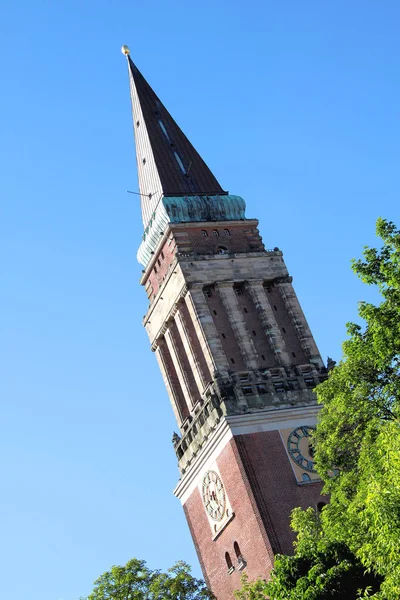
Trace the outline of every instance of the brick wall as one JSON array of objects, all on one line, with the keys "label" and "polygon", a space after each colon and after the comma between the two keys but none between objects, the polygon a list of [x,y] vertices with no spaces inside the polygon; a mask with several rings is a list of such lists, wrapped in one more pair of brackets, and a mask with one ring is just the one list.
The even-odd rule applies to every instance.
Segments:
[{"label": "brick wall", "polygon": [[242,370],[246,368],[245,362],[237,340],[233,331],[231,323],[219,293],[213,285],[205,288],[204,292],[206,301],[220,340],[221,345],[232,370]]},{"label": "brick wall", "polygon": [[[272,431],[236,436],[225,447],[216,461],[235,517],[225,528],[216,540],[212,541],[212,534],[199,491],[197,487],[184,505],[184,509],[206,581],[218,600],[232,599],[234,590],[239,588],[241,572],[237,568],[238,564],[234,549],[235,542],[239,545],[240,551],[247,564],[245,570],[251,581],[258,577],[267,578],[272,567],[273,554],[280,553],[292,554],[295,535],[289,528],[291,510],[298,505],[304,508],[311,506],[315,507],[318,502],[327,501],[326,497],[320,495],[322,484],[298,485],[295,478],[279,433]],[[229,575],[225,555],[228,552],[236,569]]]},{"label": "brick wall", "polygon": [[[220,246],[226,248],[229,253],[242,252],[249,252],[264,251],[264,246],[257,227],[258,221],[246,221],[242,222],[238,222],[191,224],[184,224],[186,236],[184,242],[184,249],[199,254],[218,254]],[[171,228],[175,235],[181,230],[181,226],[172,225]],[[183,243],[177,238],[180,247]]]},{"label": "brick wall", "polygon": [[175,260],[176,248],[176,241],[171,234],[161,247],[157,251],[157,253],[154,258],[149,267],[146,280],[144,283],[147,295],[149,299],[154,298],[163,282],[168,274]]},{"label": "brick wall", "polygon": [[247,330],[252,339],[253,344],[257,353],[260,368],[268,366],[269,368],[278,366],[275,354],[272,349],[267,337],[259,315],[249,292],[244,285],[237,285],[235,289],[237,296],[237,300],[245,321]]},{"label": "brick wall", "polygon": [[208,521],[199,490],[195,489],[185,504],[184,509],[204,574],[209,585],[219,600],[233,599],[233,591],[239,588],[241,572],[236,568],[234,572],[229,575],[224,553],[229,553],[233,563],[237,568],[237,561],[234,550],[234,542],[238,543],[241,552],[247,563],[246,571],[251,578],[264,577],[270,571],[272,564],[272,552],[265,534],[263,523],[257,509],[249,483],[243,471],[238,454],[235,442],[232,438],[225,447],[217,459],[217,464],[235,516],[221,533],[216,540],[212,542],[212,532]]},{"label": "brick wall", "polygon": [[291,509],[298,506],[305,508],[311,506],[315,508],[318,502],[322,501],[327,502],[327,498],[321,496],[321,483],[298,485],[280,435],[278,431],[269,432],[259,432],[235,437],[237,446],[248,479],[251,483],[253,492],[272,545],[274,553],[292,553],[295,535],[289,527]]}]

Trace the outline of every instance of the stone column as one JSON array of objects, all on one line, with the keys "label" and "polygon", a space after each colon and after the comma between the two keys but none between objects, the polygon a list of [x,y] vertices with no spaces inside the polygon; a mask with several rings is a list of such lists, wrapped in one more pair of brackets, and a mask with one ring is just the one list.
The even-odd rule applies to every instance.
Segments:
[{"label": "stone column", "polygon": [[164,338],[159,338],[155,353],[164,382],[166,387],[179,428],[189,415],[189,411],[181,388],[177,376],[167,345]]},{"label": "stone column", "polygon": [[216,289],[218,290],[235,336],[247,367],[250,369],[257,369],[259,365],[259,362],[255,348],[246,326],[242,311],[240,309],[233,286],[233,282],[221,282],[216,284]]},{"label": "stone column", "polygon": [[291,282],[291,278],[285,278],[281,280],[278,280],[275,284],[279,291],[284,301],[287,311],[293,322],[301,345],[305,353],[309,358],[312,363],[319,367],[323,367],[323,362],[299,302]]},{"label": "stone column", "polygon": [[266,294],[263,284],[263,280],[250,280],[246,285],[258,312],[271,347],[275,354],[278,363],[284,365],[290,365],[291,363],[289,356],[287,352],[285,342],[282,335],[275,317],[274,313],[268,300]]},{"label": "stone column", "polygon": [[203,284],[191,284],[190,289],[185,298],[187,308],[194,325],[195,331],[199,340],[201,350],[205,358],[207,366],[212,376],[216,373],[223,375],[227,375],[230,368],[221,344],[218,333],[215,326],[206,301],[203,290]]},{"label": "stone column", "polygon": [[177,375],[178,379],[186,400],[187,405],[192,407],[200,399],[200,394],[195,383],[184,348],[179,335],[175,321],[169,321],[165,336],[166,341]]},{"label": "stone column", "polygon": [[186,304],[181,302],[175,316],[175,320],[189,364],[192,373],[200,394],[202,394],[205,386],[210,382],[211,378],[208,373],[208,378],[204,371],[207,369],[204,358],[199,356],[198,340],[195,336],[194,325],[190,322],[190,318],[188,314]]}]

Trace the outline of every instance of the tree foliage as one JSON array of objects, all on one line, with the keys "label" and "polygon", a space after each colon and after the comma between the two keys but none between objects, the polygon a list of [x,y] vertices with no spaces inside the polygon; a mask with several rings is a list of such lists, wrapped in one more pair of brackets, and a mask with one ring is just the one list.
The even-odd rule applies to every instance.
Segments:
[{"label": "tree foliage", "polygon": [[206,587],[204,581],[193,577],[189,565],[183,562],[178,562],[165,573],[158,570],[149,570],[144,560],[133,559],[123,566],[114,566],[108,571],[103,574],[95,581],[92,593],[86,598],[80,600],[199,600],[215,598]]},{"label": "tree foliage", "polygon": [[264,600],[268,598],[272,600],[354,600],[379,590],[380,578],[372,573],[367,573],[361,563],[344,543],[332,541],[324,532],[320,515],[311,508],[307,510],[295,509],[292,516],[292,528],[298,532],[295,556],[279,555],[275,557],[275,564],[270,582],[259,580],[254,583],[243,577],[241,590],[235,593],[237,600]]},{"label": "tree foliage", "polygon": [[363,260],[353,261],[353,269],[363,282],[377,287],[383,299],[379,305],[363,302],[359,306],[359,314],[365,325],[348,324],[349,339],[343,343],[343,359],[333,370],[328,380],[317,388],[318,401],[323,404],[316,436],[316,460],[317,468],[325,483],[325,491],[331,494],[331,501],[323,516],[323,526],[332,539],[346,543],[366,568],[382,576],[384,580],[377,598],[400,598],[400,485],[400,425],[399,421],[400,387],[400,231],[390,222],[379,218],[376,231],[384,243],[381,249],[365,248]]},{"label": "tree foliage", "polygon": [[[245,580],[239,599],[254,599],[270,597],[274,600],[297,598],[309,599],[370,597],[382,600],[398,600],[400,596],[400,433],[400,232],[393,223],[379,218],[376,231],[383,243],[380,249],[365,247],[363,259],[353,261],[352,268],[365,284],[376,287],[383,300],[377,305],[366,302],[359,303],[359,313],[364,325],[347,324],[348,339],[343,343],[343,358],[330,373],[328,379],[316,388],[318,401],[323,405],[315,437],[317,470],[325,484],[324,490],[332,498],[320,517],[311,509],[294,511],[293,526],[298,533],[294,557],[277,557],[271,581],[252,584]],[[340,595],[348,587],[348,595]]]}]

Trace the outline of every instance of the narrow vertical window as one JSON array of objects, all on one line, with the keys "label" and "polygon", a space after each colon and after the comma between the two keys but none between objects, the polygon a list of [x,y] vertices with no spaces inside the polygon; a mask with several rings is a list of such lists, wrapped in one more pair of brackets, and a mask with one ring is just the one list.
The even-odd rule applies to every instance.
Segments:
[{"label": "narrow vertical window", "polygon": [[239,558],[241,557],[241,554],[239,546],[237,542],[235,540],[234,545],[234,549],[236,557]]},{"label": "narrow vertical window", "polygon": [[171,141],[164,124],[159,118],[158,122],[160,127],[164,134],[166,138],[169,142]]},{"label": "narrow vertical window", "polygon": [[174,151],[174,155],[177,162],[183,174],[186,174],[186,170],[180,157],[176,151]]},{"label": "narrow vertical window", "polygon": [[230,574],[234,569],[232,561],[230,556],[228,552],[226,552],[225,555],[226,564],[228,569],[228,573]]},{"label": "narrow vertical window", "polygon": [[201,234],[202,236],[203,237],[208,237],[208,234],[206,230],[202,230]]},{"label": "narrow vertical window", "polygon": [[217,230],[213,230],[213,234],[215,237],[219,237],[219,232]]},{"label": "narrow vertical window", "polygon": [[231,235],[229,229],[224,229],[224,234],[225,236],[229,236]]}]

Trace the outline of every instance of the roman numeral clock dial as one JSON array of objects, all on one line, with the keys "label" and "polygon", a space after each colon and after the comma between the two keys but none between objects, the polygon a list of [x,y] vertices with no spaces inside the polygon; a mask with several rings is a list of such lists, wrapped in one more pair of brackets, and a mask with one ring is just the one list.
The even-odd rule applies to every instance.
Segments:
[{"label": "roman numeral clock dial", "polygon": [[220,477],[215,471],[208,471],[203,478],[202,489],[202,497],[205,508],[210,517],[215,521],[221,521],[225,514],[226,506],[226,496],[224,487]]},{"label": "roman numeral clock dial", "polygon": [[295,463],[303,469],[312,473],[316,473],[315,468],[315,464],[313,459],[314,455],[314,449],[311,441],[311,437],[315,429],[314,427],[306,426],[296,428],[290,434],[287,441],[287,446],[289,454]]}]

